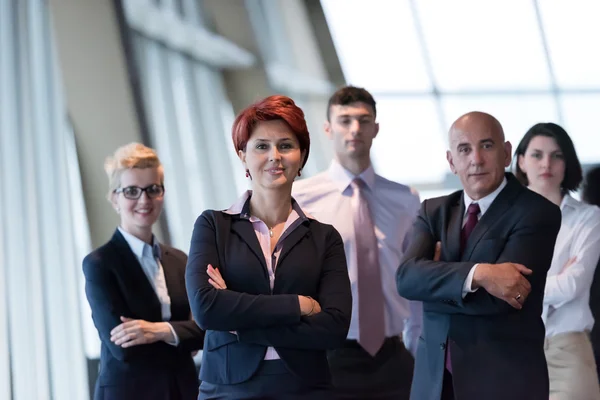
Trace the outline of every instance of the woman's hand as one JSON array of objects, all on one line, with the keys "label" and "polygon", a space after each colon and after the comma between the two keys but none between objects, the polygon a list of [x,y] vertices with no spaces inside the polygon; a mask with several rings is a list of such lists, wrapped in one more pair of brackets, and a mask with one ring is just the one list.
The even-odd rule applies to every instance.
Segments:
[{"label": "woman's hand", "polygon": [[154,323],[143,320],[136,320],[120,316],[122,323],[116,327],[111,332],[111,341],[117,345],[126,348],[138,345],[155,343],[159,341],[174,342],[175,338],[167,322]]},{"label": "woman's hand", "polygon": [[300,306],[301,316],[310,316],[321,312],[321,308],[318,302],[311,297],[303,296],[298,295]]},{"label": "woman's hand", "polygon": [[218,269],[209,264],[207,267],[207,272],[209,276],[209,282],[214,288],[222,290],[223,289],[227,289],[227,287]]}]

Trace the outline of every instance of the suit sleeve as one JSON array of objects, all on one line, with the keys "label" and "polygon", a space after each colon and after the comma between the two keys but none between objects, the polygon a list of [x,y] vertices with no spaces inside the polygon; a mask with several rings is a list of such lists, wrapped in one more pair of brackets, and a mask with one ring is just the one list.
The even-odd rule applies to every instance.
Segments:
[{"label": "suit sleeve", "polygon": [[[189,320],[174,320],[168,321],[173,329],[178,338],[178,349],[189,352],[202,349],[205,335],[205,331],[200,328],[193,319],[191,314],[188,310],[189,316]],[[181,290],[186,290],[184,281],[185,275],[185,270],[187,262],[187,255],[183,252],[177,249],[171,248],[175,258],[178,262],[178,266],[182,278],[181,282],[184,284]]]},{"label": "suit sleeve", "polygon": [[327,239],[326,250],[319,285],[317,300],[322,308],[320,313],[307,317],[302,317],[300,322],[293,325],[279,326],[261,329],[238,330],[238,337],[240,342],[279,347],[286,347],[298,349],[329,349],[337,347],[346,339],[350,323],[352,307],[352,299],[350,284],[342,239],[338,232],[332,228]]},{"label": "suit sleeve", "polygon": [[[496,261],[496,264],[511,262],[521,264],[532,270],[532,274],[525,277],[531,282],[531,294],[539,293],[543,294],[547,273],[552,259],[556,238],[560,228],[561,216],[559,207],[552,205],[549,207],[543,207],[537,212],[527,210],[509,237],[504,249]],[[514,308],[506,302],[491,295],[481,288],[475,292],[467,294],[464,299],[460,298],[456,303],[430,303],[424,304],[424,310],[429,311],[452,314],[485,315],[515,312]]]},{"label": "suit sleeve", "polygon": [[190,305],[194,319],[200,327],[206,330],[227,331],[238,331],[243,329],[262,328],[275,325],[281,325],[294,324],[300,321],[300,308],[298,296],[292,294],[270,295],[255,295],[227,290],[216,290],[208,281],[207,267],[209,263],[215,267],[219,267],[219,262],[216,238],[216,230],[208,211],[202,214],[197,220],[194,227],[186,272],[186,285]]},{"label": "suit sleeve", "polygon": [[192,319],[188,321],[169,321],[179,339],[178,347],[185,351],[195,351],[203,348],[203,345],[205,333]]},{"label": "suit sleeve", "polygon": [[476,264],[472,262],[455,262],[433,261],[436,239],[433,231],[430,226],[427,214],[427,200],[422,203],[421,209],[413,226],[411,239],[402,261],[397,271],[396,280],[398,292],[401,296],[410,300],[428,302],[457,301],[462,300],[462,290],[464,282],[470,270]]},{"label": "suit sleeve", "polygon": [[83,270],[85,277],[85,292],[92,311],[92,316],[94,324],[99,333],[100,339],[104,343],[115,358],[121,361],[128,361],[141,355],[149,354],[156,344],[143,345],[124,348],[114,344],[110,339],[111,336],[110,331],[121,324],[120,316],[129,316],[129,310],[119,290],[111,271],[103,265],[105,262],[96,256],[88,255],[83,262]]}]

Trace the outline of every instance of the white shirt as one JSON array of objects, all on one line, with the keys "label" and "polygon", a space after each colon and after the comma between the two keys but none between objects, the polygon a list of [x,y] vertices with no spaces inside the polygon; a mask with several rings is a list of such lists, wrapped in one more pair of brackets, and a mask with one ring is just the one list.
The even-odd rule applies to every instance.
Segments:
[{"label": "white shirt", "polygon": [[[171,300],[166,286],[166,282],[164,274],[164,270],[160,261],[160,248],[158,242],[153,235],[153,246],[150,245],[119,227],[117,227],[127,242],[130,248],[136,257],[155,292],[161,306],[161,314],[163,322],[171,319]],[[167,322],[175,339],[174,342],[166,342],[169,344],[176,346],[179,344],[179,339],[171,324]],[[153,247],[155,247],[158,257],[154,257]]]},{"label": "white shirt", "polygon": [[[387,338],[404,334],[404,344],[414,355],[421,330],[422,306],[420,302],[408,301],[398,295],[396,285],[396,272],[408,241],[411,229],[420,207],[419,196],[408,187],[388,180],[375,174],[373,168],[369,167],[359,176],[365,183],[367,188],[364,195],[368,202],[372,217],[379,249],[379,257],[382,286],[385,304],[385,330]],[[353,299],[351,323],[347,339],[357,340],[359,336],[359,319],[358,310],[357,263],[351,201],[352,191],[350,184],[355,178],[353,174],[343,168],[335,159],[328,170],[310,178],[297,181],[293,186],[293,196],[302,208],[321,222],[333,225],[343,238]]]},{"label": "white shirt", "polygon": [[[480,212],[478,215],[478,222],[481,218],[489,208],[498,195],[504,188],[507,184],[507,180],[505,177],[500,186],[491,193],[484,197],[476,201],[470,198],[467,193],[463,191],[464,196],[463,197],[465,205],[465,211],[463,215],[463,219],[462,226],[466,225],[466,218],[469,206],[473,203],[478,203],[480,208]],[[462,294],[463,298],[470,292],[474,292],[478,289],[472,289],[472,282],[476,267],[480,264],[475,264],[470,271],[464,283],[463,288]]]},{"label": "white shirt", "polygon": [[[546,337],[551,337],[560,333],[589,331],[593,328],[594,320],[589,305],[590,289],[595,271],[600,255],[600,208],[582,203],[565,194],[561,204],[562,222],[557,238],[552,261],[546,282],[542,318],[546,327]],[[565,265],[571,257],[577,257],[576,262],[565,269]]]}]

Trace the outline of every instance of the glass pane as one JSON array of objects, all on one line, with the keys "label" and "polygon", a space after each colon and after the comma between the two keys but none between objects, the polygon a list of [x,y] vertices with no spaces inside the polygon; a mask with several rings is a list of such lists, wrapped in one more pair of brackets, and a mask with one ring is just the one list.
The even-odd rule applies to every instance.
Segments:
[{"label": "glass pane", "polygon": [[514,96],[443,96],[442,101],[445,114],[449,124],[465,113],[472,111],[481,111],[489,113],[498,119],[504,128],[506,139],[512,143],[514,150],[525,133],[533,124],[540,122],[559,122],[554,97],[550,95],[516,95]]},{"label": "glass pane", "polygon": [[440,1],[436,0],[421,0],[416,2],[431,60],[436,81],[442,91],[459,91],[463,90],[546,88],[550,85],[549,73],[534,9],[531,1],[515,0],[494,1],[466,0]]},{"label": "glass pane", "polygon": [[363,86],[374,92],[423,91],[431,90],[431,83],[424,64],[421,49],[417,37],[409,2],[405,0],[377,0],[368,2],[363,0],[321,0],[322,5],[346,80],[353,85]]},{"label": "glass pane", "polygon": [[561,99],[561,104],[564,115],[565,122],[564,127],[572,138],[579,158],[582,163],[596,163],[600,162],[600,130],[598,127],[598,112],[600,109],[600,94],[588,95],[564,95]]},{"label": "glass pane", "polygon": [[431,97],[420,97],[416,98],[387,98],[379,99],[377,103],[377,118],[380,124],[380,131],[373,144],[372,159],[374,166],[379,174],[391,180],[406,184],[417,184],[442,182],[446,173],[449,172],[445,156],[446,144],[439,120],[435,100]]},{"label": "glass pane", "polygon": [[538,2],[544,28],[548,42],[550,55],[558,85],[573,88],[588,88],[592,86],[600,87],[600,47],[597,42],[600,37],[600,2],[585,0],[540,0]]}]

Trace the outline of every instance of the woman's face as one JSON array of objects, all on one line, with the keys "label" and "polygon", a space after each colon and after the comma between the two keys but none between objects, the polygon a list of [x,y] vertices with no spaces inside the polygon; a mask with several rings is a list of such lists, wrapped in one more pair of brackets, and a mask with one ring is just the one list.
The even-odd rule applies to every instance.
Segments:
[{"label": "woman's face", "polygon": [[[119,189],[123,190],[119,193],[113,193],[112,198],[113,205],[120,215],[121,221],[121,227],[127,232],[139,237],[152,229],[152,225],[156,222],[163,208],[164,194],[162,187],[162,171],[156,168],[133,168],[125,170],[121,175]],[[147,188],[147,190],[142,192],[137,199],[131,198],[137,196],[141,190]]]},{"label": "woman's face", "polygon": [[563,181],[565,174],[565,163],[563,153],[554,138],[541,135],[539,135],[532,138],[524,154],[519,156],[518,161],[520,169],[526,174],[529,183],[529,187],[544,192],[551,190],[559,190]]},{"label": "woman's face", "polygon": [[255,127],[244,151],[239,151],[239,156],[252,179],[252,189],[274,189],[289,186],[289,190],[301,167],[304,156],[300,149],[299,141],[286,122],[282,120],[262,121]]}]

